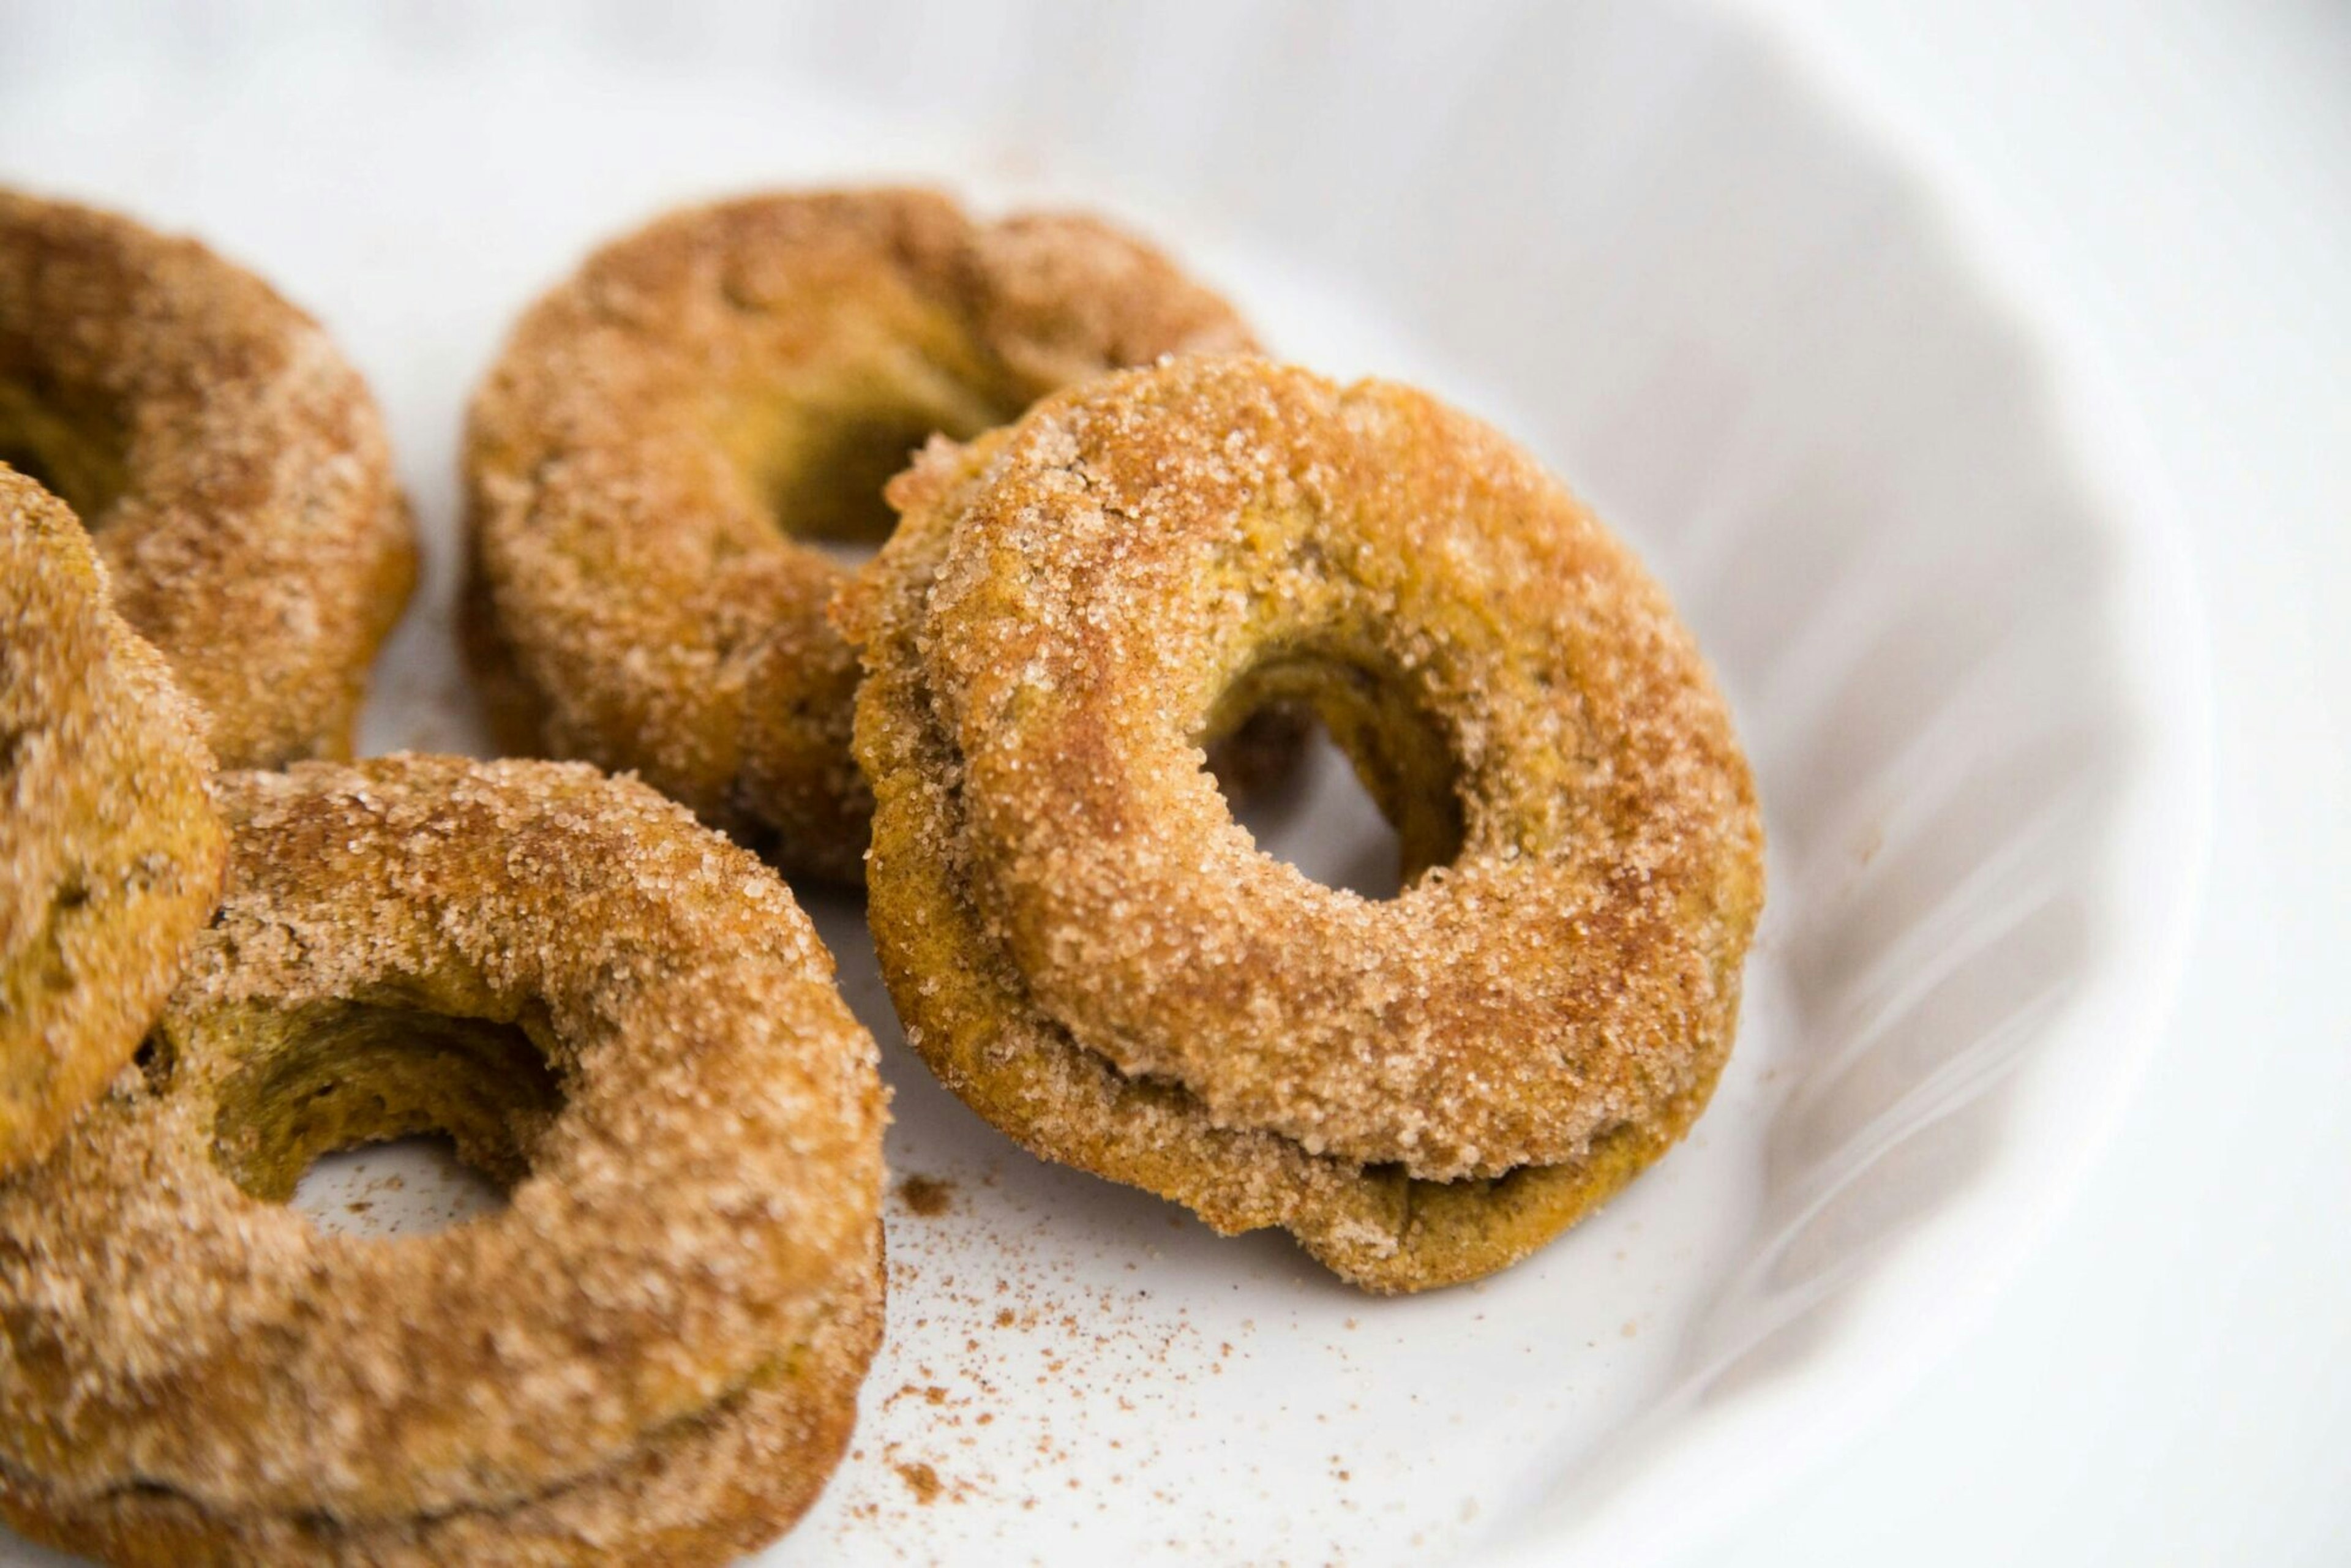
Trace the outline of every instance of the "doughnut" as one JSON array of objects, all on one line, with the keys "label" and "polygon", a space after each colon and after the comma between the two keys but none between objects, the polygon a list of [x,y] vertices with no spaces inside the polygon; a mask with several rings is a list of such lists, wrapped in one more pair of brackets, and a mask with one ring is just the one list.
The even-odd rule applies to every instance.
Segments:
[{"label": "doughnut", "polygon": [[[503,744],[631,769],[789,871],[853,882],[866,844],[870,797],[849,753],[856,660],[824,616],[848,570],[825,543],[877,541],[890,527],[881,486],[933,432],[968,437],[1009,419],[1047,391],[1171,352],[1242,350],[1250,340],[1231,308],[1147,246],[1088,217],[1032,214],[978,224],[944,195],[914,189],[761,195],[676,212],[605,246],[527,312],[473,404],[466,455],[471,571],[464,616],[466,644]],[[1282,750],[1279,724],[1259,744]]]},{"label": "doughnut", "polygon": [[196,713],[176,688],[162,658],[110,610],[104,570],[69,510],[31,480],[0,465],[0,1174],[38,1158],[130,1058],[165,999],[218,894],[226,858],[226,838],[206,799],[210,767]]},{"label": "doughnut", "polygon": [[[778,1533],[808,1504],[838,1458],[880,1326],[881,1132],[886,1117],[872,1042],[835,991],[830,957],[775,874],[645,787],[580,765],[402,757],[224,776],[216,792],[232,833],[227,895],[144,1051],[43,1163],[0,1185],[0,1512],[30,1536],[131,1562],[720,1562]],[[323,1152],[432,1130],[447,1134],[465,1160],[507,1188],[507,1207],[446,1230],[375,1239],[322,1233],[287,1204],[303,1170]]]},{"label": "doughnut", "polygon": [[[1281,1226],[1340,1276],[1377,1292],[1419,1290],[1490,1273],[1552,1239],[1665,1152],[1701,1112],[1733,1041],[1743,959],[1762,901],[1761,834],[1750,772],[1699,652],[1637,559],[1531,458],[1492,430],[1411,389],[1368,381],[1344,389],[1304,371],[1239,357],[1178,361],[1070,389],[968,446],[940,440],[890,490],[901,526],[835,612],[863,659],[855,747],[876,798],[868,907],[883,973],[914,1047],[952,1091],[1035,1153],[1178,1200],[1223,1232]],[[1386,901],[1321,885],[1257,849],[1202,768],[1202,743],[1274,697],[1311,706],[1398,832],[1406,885]]]},{"label": "doughnut", "polygon": [[111,574],[116,609],[157,646],[209,719],[210,746],[225,768],[274,768],[301,758],[349,755],[370,661],[403,607],[415,574],[411,521],[391,471],[380,415],[366,388],[319,325],[259,279],[192,240],[160,235],[121,216],[0,189],[0,457],[56,490],[83,519]]}]

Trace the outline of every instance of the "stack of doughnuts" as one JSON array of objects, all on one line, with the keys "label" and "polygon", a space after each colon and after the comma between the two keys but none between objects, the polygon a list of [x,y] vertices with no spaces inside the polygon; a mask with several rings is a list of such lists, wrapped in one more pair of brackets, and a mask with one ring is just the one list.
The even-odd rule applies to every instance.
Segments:
[{"label": "stack of doughnuts", "polygon": [[[1233,308],[1149,245],[1081,215],[977,220],[934,192],[764,194],[674,213],[600,249],[523,316],[471,411],[463,644],[506,760],[350,756],[368,667],[413,581],[413,533],[372,400],[316,323],[239,267],[111,214],[0,191],[0,1515],[34,1537],[125,1563],[723,1563],[789,1529],[840,1460],[883,1326],[883,1090],[874,1042],[840,998],[830,957],[777,872],[863,885],[882,968],[914,1052],[971,1108],[1039,1155],[1167,1197],[1225,1233],[1278,1226],[1343,1280],[1384,1293],[1469,1281],[1522,1259],[1605,1200],[1687,1132],[1728,1060],[1763,882],[1753,780],[1698,647],[1631,552],[1535,460],[1494,430],[1407,386],[1336,383],[1266,358]],[[1404,876],[1389,899],[1322,885],[1260,850],[1228,800],[1294,777],[1319,723],[1396,831]],[[367,1239],[315,1227],[290,1201],[323,1154],[437,1133],[507,1203],[444,1230]]]},{"label": "stack of doughnuts", "polygon": [[[1408,388],[1370,382],[1348,388],[1256,359],[1179,361],[1071,390],[973,444],[936,442],[890,490],[904,523],[838,609],[865,658],[856,747],[879,800],[868,885],[873,936],[909,1040],[951,1089],[1035,1152],[1181,1201],[1222,1231],[1284,1226],[1334,1272],[1376,1291],[1420,1290],[1491,1273],[1558,1234],[1677,1141],[1705,1103],[1732,1043],[1742,957],[1761,906],[1761,839],[1750,778],[1696,647],[1631,554],[1533,461],[1493,431]],[[1275,696],[1311,706],[1398,832],[1406,887],[1390,901],[1322,886],[1259,851],[1200,768],[1201,738]]]},{"label": "stack of doughnuts", "polygon": [[[350,765],[304,759],[348,754],[367,666],[410,591],[414,547],[372,400],[317,326],[257,279],[198,246],[85,208],[0,193],[0,1516],[34,1537],[122,1563],[722,1563],[772,1540],[810,1505],[842,1453],[883,1323],[881,1088],[872,1040],[839,997],[830,956],[776,873],[646,786],[577,764],[400,756]],[[429,1131],[507,1193],[505,1208],[440,1232],[369,1239],[319,1230],[287,1201],[319,1155]]]},{"label": "stack of doughnuts", "polygon": [[[0,1303],[11,1325],[0,1396],[0,1509],[33,1535],[128,1563],[724,1562],[768,1539],[810,1501],[847,1438],[860,1380],[881,1335],[881,1095],[871,1041],[832,987],[831,959],[778,879],[647,789],[573,765],[409,757],[225,776],[215,794],[233,844],[226,895],[135,1064],[47,1160],[0,1188]],[[373,1241],[320,1233],[286,1202],[319,1153],[428,1130],[446,1132],[468,1164],[508,1186],[507,1208],[440,1233]]]}]

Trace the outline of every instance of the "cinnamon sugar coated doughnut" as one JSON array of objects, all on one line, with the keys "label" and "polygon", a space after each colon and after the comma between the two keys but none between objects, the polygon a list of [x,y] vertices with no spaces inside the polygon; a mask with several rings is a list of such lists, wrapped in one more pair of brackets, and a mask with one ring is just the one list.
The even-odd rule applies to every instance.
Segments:
[{"label": "cinnamon sugar coated doughnut", "polygon": [[[234,834],[228,895],[147,1049],[46,1160],[0,1188],[0,1512],[36,1538],[137,1563],[718,1563],[775,1536],[809,1504],[839,1458],[881,1324],[881,1135],[886,1115],[871,1040],[839,998],[829,956],[775,874],[646,788],[578,766],[413,757],[223,777],[218,791]],[[433,1129],[449,1134],[465,1160],[507,1187],[507,1207],[441,1232],[372,1239],[323,1233],[285,1203],[308,1163],[326,1151]]]},{"label": "cinnamon sugar coated doughnut", "polygon": [[411,521],[392,474],[379,413],[367,390],[317,323],[256,277],[190,239],[167,236],[111,214],[0,189],[0,457],[55,489],[81,517],[111,573],[117,610],[161,650],[209,720],[208,739],[224,767],[276,767],[301,757],[349,755],[370,661],[402,611],[415,575]]},{"label": "cinnamon sugar coated doughnut", "polygon": [[854,880],[866,841],[870,797],[849,755],[856,660],[823,616],[846,569],[810,541],[879,539],[890,527],[881,486],[934,432],[968,437],[1013,417],[1040,394],[1109,369],[1181,351],[1243,350],[1250,340],[1229,308],[1147,246],[1087,217],[1033,214],[978,224],[944,196],[917,190],[762,195],[677,212],[603,247],[527,314],[475,402],[468,451],[473,578],[466,608],[468,644],[509,745],[630,768],[789,869]]},{"label": "cinnamon sugar coated doughnut", "polygon": [[[1490,1272],[1552,1238],[1676,1142],[1704,1105],[1732,1043],[1745,952],[1761,904],[1761,835],[1750,773],[1697,648],[1635,559],[1531,458],[1489,428],[1418,392],[1229,358],[1181,361],[1074,388],[967,448],[941,441],[891,487],[902,526],[836,612],[865,658],[856,749],[877,796],[869,904],[881,960],[910,1040],[953,1090],[1036,1152],[1181,1200],[1224,1231],[1282,1225],[1338,1273],[1377,1291],[1422,1289]],[[1256,849],[1202,768],[1202,741],[1275,697],[1312,706],[1400,834],[1407,885],[1391,901],[1322,886]]]},{"label": "cinnamon sugar coated doughnut", "polygon": [[178,692],[162,658],[110,609],[104,570],[69,510],[34,482],[0,465],[0,1174],[38,1156],[129,1059],[173,985],[181,964],[214,904],[225,863],[225,836],[206,799],[210,766],[194,710]]}]

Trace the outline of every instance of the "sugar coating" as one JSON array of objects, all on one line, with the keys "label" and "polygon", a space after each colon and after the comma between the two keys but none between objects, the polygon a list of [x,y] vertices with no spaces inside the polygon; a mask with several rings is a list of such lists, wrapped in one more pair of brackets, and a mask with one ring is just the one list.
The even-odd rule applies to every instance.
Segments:
[{"label": "sugar coating", "polygon": [[[1063,393],[968,448],[939,442],[892,488],[901,528],[835,612],[866,658],[857,747],[878,799],[869,884],[878,948],[911,1039],[955,1089],[1040,1151],[1186,1201],[1223,1228],[1284,1224],[1333,1268],[1377,1289],[1419,1288],[1499,1267],[1573,1220],[1677,1140],[1708,1096],[1734,1036],[1741,963],[1761,901],[1761,837],[1750,776],[1697,649],[1635,559],[1536,464],[1495,433],[1415,391],[1372,382],[1343,389],[1301,371],[1233,358],[1173,361]],[[1270,662],[1298,684],[1405,694],[1440,730],[1460,805],[1459,848],[1389,902],[1320,886],[1255,850],[1202,772],[1196,738],[1226,691]],[[1374,735],[1399,779],[1414,770],[1399,723]]]},{"label": "sugar coating", "polygon": [[211,768],[196,712],[176,687],[162,659],[110,608],[105,570],[69,509],[31,481],[0,464],[0,1173],[37,1158],[130,1057],[163,1002],[220,890],[227,842],[204,793]]},{"label": "sugar coating", "polygon": [[856,660],[823,615],[845,570],[799,536],[867,525],[882,483],[930,433],[978,434],[1057,386],[1172,351],[1244,349],[1249,338],[1228,307],[1144,244],[1086,217],[1037,214],[982,225],[930,191],[878,190],[755,196],[674,213],[602,248],[528,311],[475,399],[466,446],[472,573],[465,607],[467,645],[510,746],[628,768],[792,870],[857,879],[871,799],[849,753]]},{"label": "sugar coating", "polygon": [[[163,1017],[152,1059],[126,1071],[47,1162],[0,1187],[0,1473],[23,1519],[212,1521],[222,1528],[410,1529],[423,1515],[505,1515],[577,1490],[606,1496],[694,1428],[746,1452],[840,1431],[873,1335],[861,1322],[877,1260],[884,1105],[872,1042],[837,995],[830,956],[774,873],[647,788],[579,766],[401,756],[223,777],[217,793],[234,835],[228,894]],[[527,1171],[504,1210],[440,1233],[371,1239],[329,1234],[235,1186],[215,1151],[224,1113],[268,1065],[254,1019],[348,1002],[517,1025],[545,1053],[563,1091],[560,1109],[527,1136]],[[773,1408],[764,1379],[808,1409]]]},{"label": "sugar coating", "polygon": [[243,1568],[256,1563],[338,1564],[357,1568],[594,1568],[615,1563],[646,1563],[678,1568],[732,1563],[771,1542],[812,1504],[838,1463],[853,1427],[857,1391],[883,1335],[883,1315],[878,1228],[874,1266],[834,1293],[807,1340],[710,1407],[660,1428],[611,1466],[516,1502],[357,1523],[306,1512],[216,1513],[175,1492],[131,1487],[85,1499],[66,1497],[0,1468],[0,1510],[16,1527],[50,1543],[122,1564],[171,1568]]},{"label": "sugar coating", "polygon": [[369,662],[402,608],[415,576],[412,523],[392,476],[380,414],[364,384],[315,321],[256,277],[190,239],[162,235],[115,214],[0,189],[0,438],[19,423],[57,472],[100,494],[66,496],[78,507],[112,573],[117,609],[162,651],[208,717],[210,743],[225,767],[272,767],[304,757],[348,755]]}]

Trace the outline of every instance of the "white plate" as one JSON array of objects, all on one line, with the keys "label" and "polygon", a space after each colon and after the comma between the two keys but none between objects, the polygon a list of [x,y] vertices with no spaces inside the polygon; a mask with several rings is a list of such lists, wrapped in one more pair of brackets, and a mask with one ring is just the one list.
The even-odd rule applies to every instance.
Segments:
[{"label": "white plate", "polygon": [[[1728,685],[1760,775],[1771,836],[1772,890],[1739,1053],[1689,1145],[1537,1260],[1484,1285],[1392,1302],[1351,1294],[1272,1237],[1221,1241],[1166,1205],[1029,1160],[933,1086],[901,1048],[854,907],[818,902],[854,1002],[884,1040],[898,1092],[893,1168],[948,1184],[945,1214],[891,1207],[892,1322],[850,1461],[774,1563],[992,1558],[1415,1561],[1468,1551],[1651,1561],[1900,1388],[1994,1288],[2094,1149],[2169,992],[2206,825],[2201,633],[2130,444],[1968,230],[1765,37],[1708,9],[1639,4],[1384,14],[1292,6],[1071,9],[971,4],[732,13],[695,26],[651,8],[492,21],[438,7],[278,16],[267,33],[198,10],[155,17],[24,7],[0,43],[0,175],[193,229],[263,270],[325,317],[383,395],[433,552],[424,596],[385,659],[366,743],[465,749],[480,739],[449,644],[455,444],[462,403],[517,308],[597,239],[682,198],[764,184],[917,174],[1003,201],[1073,200],[1125,215],[1231,289],[1285,354],[1324,370],[1415,379],[1497,419],[1547,455],[1639,545],[1681,602]],[[1343,862],[1361,822],[1309,810],[1279,847]],[[334,1178],[382,1191],[382,1166]]]}]

